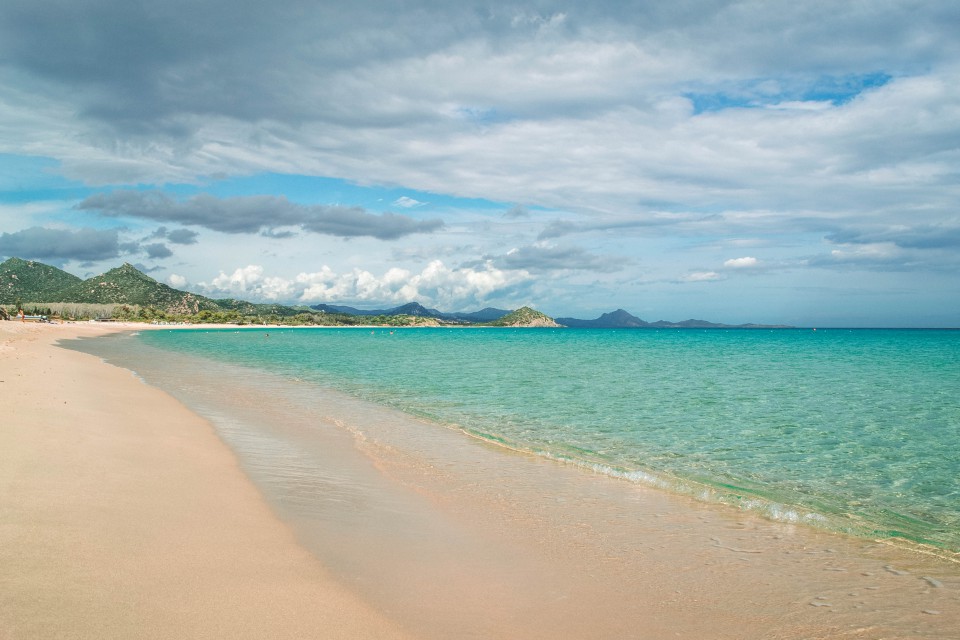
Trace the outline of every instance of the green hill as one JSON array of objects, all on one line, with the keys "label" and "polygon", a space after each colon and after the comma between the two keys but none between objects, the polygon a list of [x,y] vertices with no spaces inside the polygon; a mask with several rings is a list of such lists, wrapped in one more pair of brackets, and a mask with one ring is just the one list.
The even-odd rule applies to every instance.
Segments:
[{"label": "green hill", "polygon": [[172,314],[194,314],[204,310],[219,311],[220,307],[213,300],[194,294],[174,289],[153,279],[139,271],[130,264],[126,263],[105,273],[75,284],[61,291],[58,302],[93,304],[125,304],[156,308]]},{"label": "green hill", "polygon": [[560,327],[553,319],[546,315],[529,307],[523,307],[510,313],[495,321],[488,323],[488,326],[507,327]]},{"label": "green hill", "polygon": [[19,302],[43,303],[59,301],[60,291],[81,282],[80,278],[54,267],[41,263],[13,257],[0,264],[0,304],[15,304]]}]

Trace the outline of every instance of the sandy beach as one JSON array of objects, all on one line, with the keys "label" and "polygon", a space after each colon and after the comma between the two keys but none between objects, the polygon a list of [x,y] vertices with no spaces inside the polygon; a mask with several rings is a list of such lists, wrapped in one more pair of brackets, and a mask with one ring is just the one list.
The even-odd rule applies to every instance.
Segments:
[{"label": "sandy beach", "polygon": [[[166,393],[93,356],[58,347],[55,341],[149,327],[87,324],[43,325],[0,323],[0,638],[610,638],[950,638],[960,620],[960,573],[953,564],[873,543],[775,522],[492,447],[443,429],[408,444],[407,418],[362,405],[354,416],[324,417],[332,425],[294,477],[268,487],[245,467],[242,445]],[[263,397],[247,388],[229,399],[239,418],[280,438],[317,437],[317,413],[299,414],[297,390],[279,386]],[[197,371],[184,385],[228,396],[239,384]],[[368,436],[357,441],[337,420],[369,424]],[[318,487],[354,496],[354,502],[320,494]]]},{"label": "sandy beach", "polygon": [[94,357],[57,348],[53,343],[62,338],[96,335],[125,328],[117,325],[42,325],[0,322],[0,569],[0,639],[92,638],[403,638],[399,628],[336,583],[273,514],[209,425],[164,393],[140,383],[130,372],[103,364]]}]

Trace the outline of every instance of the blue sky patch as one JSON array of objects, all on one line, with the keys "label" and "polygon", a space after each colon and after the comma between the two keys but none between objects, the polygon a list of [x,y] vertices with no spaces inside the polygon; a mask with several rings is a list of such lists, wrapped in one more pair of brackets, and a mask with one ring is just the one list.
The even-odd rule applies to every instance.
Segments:
[{"label": "blue sky patch", "polygon": [[180,195],[191,195],[205,193],[222,198],[268,194],[283,195],[290,201],[308,205],[314,204],[362,207],[371,211],[402,211],[414,216],[418,210],[434,212],[455,209],[464,209],[486,211],[500,211],[508,209],[510,205],[484,199],[462,198],[404,188],[359,185],[337,178],[270,173],[250,176],[231,178],[198,187],[182,186],[163,190]]},{"label": "blue sky patch", "polygon": [[60,161],[45,157],[0,154],[0,203],[16,204],[29,202],[81,200],[95,193],[106,193],[116,190],[161,191],[177,198],[186,198],[204,193],[223,199],[268,194],[282,196],[293,202],[308,205],[314,204],[359,207],[375,212],[388,211],[400,212],[416,217],[417,212],[439,212],[453,210],[469,210],[494,213],[508,210],[513,205],[476,198],[462,198],[404,188],[360,185],[337,178],[271,173],[234,177],[203,184],[129,185],[90,187],[60,175]]},{"label": "blue sky patch", "polygon": [[10,154],[0,154],[0,202],[14,204],[43,201],[80,199],[94,191],[80,182],[68,180],[59,173],[60,162],[51,158]]},{"label": "blue sky patch", "polygon": [[801,83],[793,80],[773,79],[757,79],[723,91],[709,92],[687,92],[682,95],[692,101],[695,114],[720,111],[733,108],[760,108],[785,102],[828,102],[836,106],[848,103],[865,91],[886,85],[892,78],[890,74],[879,72],[866,74],[839,76],[820,76],[811,82]]}]

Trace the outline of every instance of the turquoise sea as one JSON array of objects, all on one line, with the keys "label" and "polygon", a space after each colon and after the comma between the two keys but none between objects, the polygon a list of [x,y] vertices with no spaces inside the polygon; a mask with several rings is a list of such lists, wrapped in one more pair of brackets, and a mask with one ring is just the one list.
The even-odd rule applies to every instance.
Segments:
[{"label": "turquoise sea", "polygon": [[179,352],[283,376],[309,393],[311,388],[329,388],[418,416],[423,429],[454,428],[498,444],[579,465],[589,470],[751,510],[780,521],[797,522],[868,538],[897,539],[928,546],[949,557],[960,551],[960,330],[674,330],[383,328],[270,329],[145,331],[135,338],[144,346],[163,352]]}]

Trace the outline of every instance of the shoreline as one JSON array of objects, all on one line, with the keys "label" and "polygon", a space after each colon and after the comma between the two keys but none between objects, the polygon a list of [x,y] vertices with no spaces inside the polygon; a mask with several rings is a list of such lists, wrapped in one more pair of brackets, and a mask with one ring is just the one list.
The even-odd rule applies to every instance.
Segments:
[{"label": "shoreline", "polygon": [[406,638],[400,627],[338,584],[275,516],[210,425],[163,392],[140,382],[128,371],[104,364],[98,358],[54,346],[58,339],[97,336],[143,326],[47,325],[0,322],[0,575],[0,638],[6,640],[60,638],[301,638],[305,637]]},{"label": "shoreline", "polygon": [[[195,446],[230,460],[197,479],[210,483],[229,475],[234,498],[241,492],[259,505],[256,522],[278,534],[262,546],[310,559],[310,587],[326,586],[347,600],[344,633],[325,633],[315,637],[390,637],[400,625],[418,637],[586,638],[611,636],[657,638],[679,633],[688,637],[734,638],[749,637],[809,638],[854,636],[860,638],[903,637],[944,637],[958,623],[960,575],[938,573],[936,563],[854,540],[803,529],[591,474],[558,462],[513,453],[453,431],[437,434],[435,443],[404,443],[399,417],[389,412],[370,414],[366,406],[337,428],[345,438],[336,457],[309,461],[316,467],[330,467],[343,459],[347,489],[374,488],[375,497],[388,502],[385,514],[365,502],[363,513],[326,512],[323,518],[297,510],[299,494],[277,494],[253,476],[243,452],[192,410],[121,369],[51,344],[58,338],[89,337],[122,331],[178,327],[132,325],[88,328],[83,324],[22,331],[46,346],[36,354],[68,369],[85,357],[83,371],[92,378],[105,376],[116,390],[135,395],[133,387],[174,404],[193,428],[206,434]],[[218,529],[192,521],[158,522],[140,509],[129,508],[112,524],[163,535],[217,538]],[[246,395],[246,389],[235,391],[246,403],[237,414],[266,428],[295,430],[302,415],[278,415],[265,399]],[[239,547],[221,551],[225,567],[197,579],[193,588],[201,592],[212,582],[234,587],[238,572],[226,556],[247,551]],[[107,467],[89,470],[75,464],[66,475],[98,472],[94,483],[109,481],[109,470],[123,469],[137,450],[120,448]],[[0,638],[65,636],[36,634],[6,635],[8,590],[24,587],[16,580],[0,584]],[[48,379],[46,372],[35,372],[35,395],[49,388],[81,391],[76,378]],[[278,592],[277,599],[303,629],[296,590]],[[0,380],[7,380],[10,352],[4,322],[0,324]],[[72,588],[110,591],[116,576],[100,574]],[[150,466],[180,464],[182,448],[163,447]],[[49,410],[46,419],[62,424],[66,415],[55,398],[33,398]],[[113,415],[126,410],[101,385],[93,387]],[[122,415],[97,436],[125,439]],[[143,487],[116,486],[114,495],[128,505]],[[49,462],[48,450],[35,448],[18,459]],[[115,549],[101,560],[128,564],[134,560]],[[175,637],[153,627],[160,614],[141,623],[157,637]],[[0,406],[9,415],[6,384],[0,382]],[[67,495],[46,496],[61,508],[71,506]],[[244,572],[242,584],[256,592],[260,582]],[[143,591],[142,576],[131,576],[127,589]],[[104,513],[94,512],[88,525],[103,529]],[[478,467],[477,476],[452,473],[445,468],[469,468]],[[7,424],[0,433],[0,462],[8,439]],[[187,484],[176,486],[176,503],[186,497]],[[125,637],[95,632],[71,637]],[[15,495],[0,494],[1,512]],[[249,630],[249,637],[284,637],[283,633],[257,634]],[[48,623],[65,616],[51,611],[44,614]],[[35,564],[51,563],[34,548]],[[370,420],[380,424],[381,432],[366,430]],[[20,513],[29,516],[32,506],[20,504]]]},{"label": "shoreline", "polygon": [[[654,471],[630,460],[621,465],[609,458],[578,456],[576,450],[569,456],[561,449],[544,446],[527,446],[486,432],[497,434],[496,430],[475,429],[475,424],[444,421],[443,417],[437,417],[436,427],[450,428],[468,437],[480,440],[510,451],[534,455],[577,467],[586,473],[599,473],[673,494],[692,496],[701,501],[726,505],[732,508],[754,512],[773,521],[812,527],[833,533],[852,536],[862,540],[873,540],[879,536],[887,544],[914,552],[924,553],[955,563],[960,563],[960,553],[954,539],[952,545],[934,537],[925,538],[922,534],[904,527],[901,523],[871,520],[862,513],[850,513],[840,508],[828,509],[829,500],[820,500],[819,509],[810,505],[817,504],[817,500],[804,500],[807,496],[776,495],[769,491],[756,490],[748,484],[730,485],[699,478],[692,478],[666,470]],[[342,333],[363,333],[364,328],[341,328]],[[421,406],[418,415],[434,415]],[[884,531],[893,531],[896,535],[883,536]],[[351,359],[350,355],[341,353],[340,358]],[[127,366],[136,367],[137,363],[128,361]],[[242,331],[231,330],[226,333],[242,333]],[[386,329],[376,333],[386,334]],[[218,366],[212,362],[206,366]],[[332,382],[329,386],[340,386]]]}]

